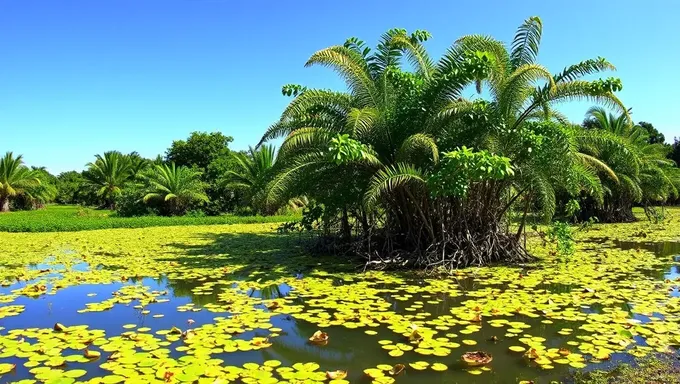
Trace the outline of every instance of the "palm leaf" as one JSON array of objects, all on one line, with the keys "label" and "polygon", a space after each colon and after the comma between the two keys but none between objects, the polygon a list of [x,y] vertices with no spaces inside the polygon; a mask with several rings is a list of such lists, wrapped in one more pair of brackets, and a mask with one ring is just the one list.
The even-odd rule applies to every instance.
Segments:
[{"label": "palm leaf", "polygon": [[517,68],[521,66],[534,63],[535,60],[538,54],[542,32],[542,20],[538,17],[534,16],[524,21],[524,23],[519,27],[512,43],[510,57],[513,68]]}]

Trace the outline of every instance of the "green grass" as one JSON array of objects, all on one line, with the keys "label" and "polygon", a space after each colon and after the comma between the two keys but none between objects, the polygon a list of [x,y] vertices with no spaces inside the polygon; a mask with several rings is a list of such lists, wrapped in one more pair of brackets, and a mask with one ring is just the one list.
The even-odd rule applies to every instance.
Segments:
[{"label": "green grass", "polygon": [[600,370],[583,373],[577,373],[573,381],[574,384],[647,384],[651,383],[676,384],[680,384],[680,368],[676,359],[666,356],[660,356],[649,357],[638,361],[634,366],[623,364],[610,371],[600,371]]},{"label": "green grass", "polygon": [[40,210],[11,212],[0,214],[0,232],[53,232],[76,231],[115,228],[138,228],[160,226],[206,225],[227,224],[273,223],[296,220],[297,216],[234,216],[230,215],[198,217],[169,217],[153,216],[131,217],[116,217],[112,211],[106,210],[98,210],[76,206],[68,206],[52,205]]}]

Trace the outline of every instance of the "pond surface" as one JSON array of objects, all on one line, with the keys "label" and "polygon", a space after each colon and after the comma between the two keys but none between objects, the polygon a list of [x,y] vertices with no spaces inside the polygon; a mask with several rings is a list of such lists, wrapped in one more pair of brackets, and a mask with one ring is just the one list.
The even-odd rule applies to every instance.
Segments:
[{"label": "pond surface", "polygon": [[[215,239],[197,228],[183,240],[160,229],[106,231],[64,235],[14,237],[18,257],[4,261],[0,276],[4,281],[0,294],[0,382],[29,382],[35,380],[53,383],[178,382],[223,383],[329,382],[326,371],[346,370],[348,376],[333,383],[515,383],[524,380],[542,383],[563,379],[576,370],[606,367],[652,353],[673,353],[680,342],[678,282],[680,275],[678,265],[679,243],[582,242],[576,255],[545,260],[536,266],[471,268],[440,278],[420,278],[407,274],[336,272],[345,268],[324,259],[308,259],[287,239],[264,233],[243,238],[230,234]],[[469,367],[460,358],[465,352],[483,351],[494,357],[488,365]],[[327,334],[327,342],[309,341],[318,330]],[[404,364],[403,373],[392,375],[397,364]]]}]

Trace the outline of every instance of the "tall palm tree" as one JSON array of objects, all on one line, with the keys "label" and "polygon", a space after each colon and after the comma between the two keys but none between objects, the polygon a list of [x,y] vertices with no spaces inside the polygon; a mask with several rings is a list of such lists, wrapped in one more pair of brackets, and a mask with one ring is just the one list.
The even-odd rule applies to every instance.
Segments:
[{"label": "tall palm tree", "polygon": [[22,155],[15,157],[12,152],[6,152],[3,158],[0,158],[0,212],[8,212],[10,209],[9,203],[11,198],[25,193],[27,189],[40,185],[40,180],[35,172],[24,165]]},{"label": "tall palm tree", "polygon": [[84,176],[88,184],[97,189],[97,195],[104,200],[106,206],[110,209],[115,209],[115,197],[121,194],[123,185],[130,180],[131,174],[131,164],[128,157],[117,151],[108,151],[101,155],[96,155],[96,161],[87,164],[88,169],[84,172]]},{"label": "tall palm tree", "polygon": [[227,171],[224,181],[227,187],[243,189],[247,200],[251,203],[253,209],[259,213],[268,214],[273,213],[276,209],[276,205],[271,204],[267,204],[265,194],[268,183],[272,180],[274,166],[276,162],[277,154],[274,145],[263,145],[256,149],[251,147],[247,153],[239,152],[231,152],[232,158],[236,161],[237,169]]},{"label": "tall palm tree", "polygon": [[[521,25],[509,51],[501,42],[488,37],[475,35],[462,37],[435,63],[421,44],[431,36],[423,31],[390,30],[382,36],[374,54],[360,39],[352,38],[340,46],[333,46],[314,53],[306,65],[322,65],[334,69],[346,82],[348,92],[311,89],[293,85],[284,87],[283,93],[295,96],[279,121],[268,129],[260,142],[285,136],[279,155],[280,170],[268,188],[267,199],[275,201],[304,194],[324,203],[327,209],[339,215],[341,232],[347,238],[350,234],[350,223],[360,223],[363,235],[378,224],[387,231],[388,250],[394,251],[393,243],[403,250],[416,250],[418,263],[430,265],[435,254],[448,254],[447,264],[457,265],[523,258],[515,240],[503,233],[500,224],[507,207],[525,195],[527,209],[533,200],[540,200],[548,212],[554,209],[554,188],[566,180],[578,180],[569,190],[575,190],[598,181],[592,168],[603,165],[578,155],[574,144],[579,138],[574,128],[546,120],[566,121],[552,108],[557,102],[586,99],[623,109],[613,92],[621,88],[618,79],[584,81],[581,77],[614,67],[604,59],[586,60],[554,75],[535,62],[542,32],[541,20],[532,16]],[[460,94],[471,84],[489,89],[491,100],[464,100]],[[472,167],[488,170],[488,175],[471,172]],[[405,58],[413,70],[409,72],[401,67]]]},{"label": "tall palm tree", "polygon": [[191,203],[199,201],[207,202],[208,198],[204,191],[204,186],[201,180],[201,172],[194,169],[183,166],[178,167],[173,163],[167,164],[155,165],[153,170],[147,177],[149,185],[149,191],[143,198],[144,202],[157,201],[161,201],[171,215],[181,214],[185,213]]}]

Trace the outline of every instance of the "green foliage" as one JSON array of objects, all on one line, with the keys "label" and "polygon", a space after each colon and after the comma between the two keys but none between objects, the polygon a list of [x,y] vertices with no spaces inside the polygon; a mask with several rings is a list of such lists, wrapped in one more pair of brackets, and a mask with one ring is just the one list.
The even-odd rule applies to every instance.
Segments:
[{"label": "green foliage", "polygon": [[659,224],[663,222],[666,218],[665,209],[652,206],[645,206],[644,209],[645,215],[649,221],[655,224]]},{"label": "green foliage", "polygon": [[[41,187],[41,176],[46,176],[25,166],[21,155],[14,157],[13,152],[7,152],[0,160],[0,212],[9,211],[10,200],[18,196],[26,196],[31,199],[36,196],[41,199],[48,200],[53,194],[51,189],[45,187]],[[31,193],[35,194],[32,197]]]},{"label": "green foliage", "polygon": [[297,96],[307,90],[307,88],[303,86],[296,84],[287,84],[282,87],[282,94],[285,96]]},{"label": "green foliage", "polygon": [[166,153],[166,160],[170,162],[174,161],[177,166],[195,167],[202,172],[201,180],[205,183],[205,193],[210,199],[201,205],[201,209],[210,215],[217,215],[234,210],[241,201],[245,199],[239,189],[228,186],[226,180],[229,176],[228,173],[237,169],[239,165],[228,146],[233,140],[232,136],[227,136],[219,132],[192,132],[187,140],[180,140],[174,141]]},{"label": "green foliage", "polygon": [[31,167],[31,170],[40,182],[27,188],[20,194],[14,197],[11,205],[13,209],[25,210],[38,209],[42,208],[46,204],[54,201],[57,195],[57,188],[55,185],[57,180],[55,176],[51,174],[43,167]]},{"label": "green foliage", "polygon": [[642,121],[637,124],[646,131],[648,135],[648,143],[651,144],[658,144],[656,143],[665,144],[665,138],[664,134],[658,131],[652,124],[647,122]]},{"label": "green foliage", "polygon": [[680,166],[680,140],[677,138],[675,138],[673,143],[671,147],[671,150],[668,155],[668,158],[675,162],[676,166]]},{"label": "green foliage", "polygon": [[568,256],[573,254],[575,249],[575,244],[573,232],[571,227],[567,222],[555,221],[546,232],[546,234],[549,240],[556,245],[558,253],[563,256]]},{"label": "green foliage", "polygon": [[147,192],[144,186],[133,184],[126,187],[119,196],[116,197],[115,202],[115,211],[117,216],[122,217],[126,217],[143,216],[151,214],[159,214],[158,207],[145,203],[143,199]]},{"label": "green foliage", "polygon": [[494,56],[488,52],[480,51],[476,51],[472,52],[466,52],[464,55],[464,59],[462,62],[461,71],[465,73],[473,79],[480,81],[487,78],[491,74],[492,68],[494,65]]},{"label": "green foliage", "polygon": [[660,355],[637,360],[634,365],[626,364],[620,364],[610,371],[598,370],[587,372],[580,372],[574,375],[573,383],[578,384],[647,384],[651,383],[680,384],[680,368],[674,360],[667,356]]},{"label": "green foliage", "polygon": [[227,170],[222,182],[227,187],[240,191],[243,195],[244,200],[248,203],[255,212],[262,214],[272,214],[278,209],[277,205],[268,204],[266,197],[267,185],[272,179],[277,157],[276,148],[272,145],[263,145],[256,149],[251,147],[247,153],[237,152],[232,152],[231,156],[235,165],[233,169]]},{"label": "green foliage", "polygon": [[592,107],[587,114],[583,125],[591,132],[596,132],[599,137],[596,141],[590,138],[579,143],[583,151],[607,166],[607,172],[600,171],[602,183],[607,192],[601,205],[597,210],[598,217],[605,221],[629,221],[634,220],[632,209],[633,204],[641,203],[646,204],[662,202],[677,197],[680,184],[680,174],[676,165],[666,159],[670,148],[662,144],[650,144],[648,130],[639,126],[633,125],[627,114],[615,115],[599,107]]},{"label": "green foliage", "polygon": [[593,228],[593,226],[599,222],[598,218],[594,216],[588,218],[588,220],[586,220],[579,224],[579,230],[582,231],[586,232]]},{"label": "green foliage", "polygon": [[607,94],[621,91],[623,88],[621,80],[617,78],[610,77],[606,79],[600,79],[592,81],[589,85],[589,92],[594,95],[603,94]]},{"label": "green foliage", "polygon": [[449,152],[444,153],[440,164],[434,172],[429,177],[427,182],[433,196],[447,196],[466,197],[471,183],[477,183],[489,180],[502,180],[515,174],[508,158],[492,154],[485,150],[477,151],[463,146],[462,148]]},{"label": "green foliage", "polygon": [[350,138],[348,134],[339,134],[330,140],[330,144],[328,149],[335,164],[339,165],[358,161],[366,158],[369,151],[366,146],[357,140]]},{"label": "green foliage", "polygon": [[310,204],[303,208],[301,220],[282,223],[276,231],[280,233],[303,232],[306,231],[308,232],[319,229],[325,212],[323,205],[317,204]]},{"label": "green foliage", "polygon": [[209,201],[201,205],[201,209],[208,215],[218,215],[227,212],[233,212],[242,199],[241,193],[238,189],[230,188],[225,185],[225,179],[229,171],[236,169],[237,163],[230,154],[226,156],[221,156],[210,163],[202,176],[205,186],[205,194],[209,197]]},{"label": "green foliage", "polygon": [[[536,61],[543,27],[540,18],[532,17],[521,25],[510,50],[501,42],[487,36],[471,35],[458,39],[437,62],[432,60],[423,45],[431,36],[422,30],[410,34],[402,29],[390,29],[381,36],[374,51],[358,38],[350,38],[342,45],[332,46],[314,53],[305,65],[320,65],[334,70],[347,85],[345,93],[291,86],[284,87],[283,94],[295,96],[278,121],[267,130],[261,142],[284,137],[276,174],[267,189],[267,201],[280,203],[296,196],[306,196],[325,207],[325,228],[336,228],[346,240],[353,229],[359,236],[369,237],[375,228],[387,237],[400,238],[396,248],[413,250],[417,253],[466,254],[467,260],[457,260],[458,265],[472,262],[474,258],[464,244],[489,241],[498,246],[479,258],[485,261],[516,257],[517,244],[510,239],[505,247],[488,237],[508,238],[506,233],[498,233],[505,214],[521,202],[523,211],[537,208],[547,221],[555,213],[557,191],[568,195],[591,194],[600,202],[604,193],[597,171],[608,167],[580,149],[578,143],[585,141],[582,128],[573,126],[552,107],[558,103],[573,100],[590,100],[628,113],[614,93],[622,88],[620,80],[613,78],[589,81],[582,78],[614,67],[601,57],[572,65],[554,76]],[[490,100],[465,100],[461,96],[466,87],[474,84],[480,92],[483,85],[489,90]],[[445,243],[447,250],[434,250]]]},{"label": "green foliage", "polygon": [[56,180],[57,194],[55,201],[60,204],[73,204],[96,205],[96,195],[86,188],[86,180],[80,172],[72,171],[68,171],[58,175]]},{"label": "green foliage", "polygon": [[96,161],[87,164],[88,169],[83,174],[87,184],[97,190],[97,195],[102,198],[107,207],[112,209],[115,208],[115,198],[121,194],[124,186],[132,177],[132,164],[129,157],[117,151],[108,151],[101,155],[96,155]]},{"label": "green foliage", "polygon": [[576,216],[581,209],[581,207],[577,199],[570,199],[565,206],[565,210],[566,216],[571,218],[576,217]]},{"label": "green foliage", "polygon": [[173,162],[178,166],[197,167],[203,171],[209,166],[209,164],[218,158],[229,154],[228,146],[234,139],[230,136],[226,136],[220,132],[214,132],[210,133],[204,132],[192,132],[187,140],[178,140],[174,141],[166,153],[166,161]]},{"label": "green foliage", "polygon": [[181,215],[187,212],[191,207],[193,203],[210,201],[208,197],[204,192],[204,183],[200,180],[201,172],[185,166],[177,166],[173,163],[168,164],[156,165],[145,177],[148,184],[147,193],[143,198],[145,203],[152,202],[160,203],[163,211],[171,215]]},{"label": "green foliage", "polygon": [[64,232],[116,228],[138,228],[164,226],[206,225],[245,224],[254,223],[277,223],[296,220],[297,216],[256,216],[242,217],[229,215],[197,217],[183,216],[175,216],[169,217],[159,216],[117,217],[113,211],[107,210],[98,210],[76,206],[48,206],[44,209],[32,211],[19,211],[0,215],[0,232]]},{"label": "green foliage", "polygon": [[130,178],[133,180],[137,180],[141,177],[145,170],[149,168],[151,161],[142,157],[136,152],[132,152],[126,156],[129,162],[129,166]]}]

